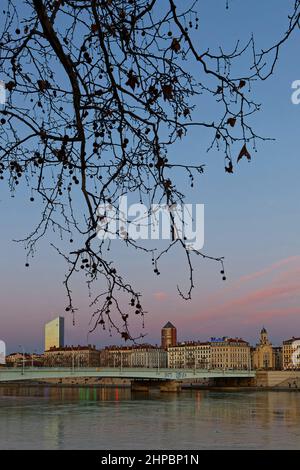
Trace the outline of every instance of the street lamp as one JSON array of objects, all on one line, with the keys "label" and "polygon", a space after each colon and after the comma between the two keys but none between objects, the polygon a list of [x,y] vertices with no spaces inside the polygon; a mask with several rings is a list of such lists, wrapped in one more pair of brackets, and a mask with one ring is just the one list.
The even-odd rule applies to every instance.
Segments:
[{"label": "street lamp", "polygon": [[23,346],[21,345],[18,346],[22,349],[23,354],[22,369],[22,375],[24,375],[25,371],[25,351]]},{"label": "street lamp", "polygon": [[72,373],[74,373],[75,367],[75,355],[74,350],[72,345]]},{"label": "street lamp", "polygon": [[31,357],[32,360],[31,361],[32,365],[31,363],[33,369],[34,365],[34,353],[35,353],[38,351],[35,349],[32,354]]}]

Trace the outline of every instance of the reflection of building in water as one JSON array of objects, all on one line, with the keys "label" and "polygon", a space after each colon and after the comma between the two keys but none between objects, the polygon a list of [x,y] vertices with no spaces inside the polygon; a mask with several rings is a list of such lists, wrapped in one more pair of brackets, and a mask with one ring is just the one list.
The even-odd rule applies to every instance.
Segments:
[{"label": "reflection of building in water", "polygon": [[296,423],[300,421],[299,392],[294,392],[294,393],[286,391],[278,392],[271,391],[261,392],[262,391],[254,393],[255,401],[252,407],[253,408],[252,412],[254,419],[269,431],[270,429],[270,425],[274,425],[274,434],[278,434],[278,424],[283,423],[286,427],[292,423]]},{"label": "reflection of building in water", "polygon": [[[268,334],[265,328],[263,328],[260,333],[260,342],[258,343],[253,351],[252,358],[253,369],[262,369],[266,370],[271,369],[275,369],[276,355],[271,343],[268,338]],[[278,352],[276,357],[278,358]]]},{"label": "reflection of building in water", "polygon": [[300,343],[300,338],[293,337],[293,338],[283,341],[282,356],[283,354],[283,369],[300,369],[300,349],[299,351],[299,355],[297,354],[296,355],[296,360],[294,359],[293,361],[293,355],[297,352],[298,348],[294,343],[296,342],[296,341]]}]

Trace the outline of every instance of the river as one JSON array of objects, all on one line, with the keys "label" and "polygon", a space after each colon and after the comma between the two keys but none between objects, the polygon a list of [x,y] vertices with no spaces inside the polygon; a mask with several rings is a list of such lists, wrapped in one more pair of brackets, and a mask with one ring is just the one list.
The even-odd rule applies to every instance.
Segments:
[{"label": "river", "polygon": [[234,391],[230,392],[194,390],[185,390],[179,393],[162,393],[155,391],[148,393],[133,393],[128,389],[36,387],[16,386],[0,386],[0,449],[171,449],[296,449],[300,449],[300,392],[244,391]]}]

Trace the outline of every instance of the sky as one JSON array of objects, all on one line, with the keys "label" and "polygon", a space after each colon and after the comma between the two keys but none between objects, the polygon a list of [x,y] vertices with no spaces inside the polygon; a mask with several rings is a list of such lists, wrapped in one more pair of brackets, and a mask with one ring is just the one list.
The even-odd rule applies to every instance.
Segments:
[{"label": "sky", "polygon": [[[188,189],[188,202],[205,203],[205,239],[204,252],[210,255],[225,257],[227,281],[223,282],[216,262],[195,259],[195,288],[191,302],[184,301],[178,295],[176,285],[187,286],[188,272],[182,255],[176,252],[163,259],[160,277],[154,276],[150,258],[119,248],[115,249],[118,263],[136,286],[144,295],[144,306],[147,311],[145,329],[141,330],[140,324],[132,324],[133,329],[147,334],[145,342],[160,343],[160,329],[169,320],[177,327],[179,340],[205,340],[212,336],[240,336],[255,344],[262,326],[266,327],[274,345],[292,336],[300,336],[300,223],[299,219],[300,189],[299,181],[300,171],[299,147],[300,106],[291,103],[292,81],[300,79],[299,42],[300,36],[297,32],[282,49],[274,75],[267,81],[254,84],[252,94],[263,106],[252,122],[259,134],[275,138],[274,141],[260,142],[251,162],[242,161],[232,176],[224,173],[223,154],[213,151],[206,154],[207,140],[201,132],[192,132],[171,150],[177,160],[187,154],[192,160],[206,162],[206,170],[193,190]],[[11,198],[1,182],[0,191],[1,229],[0,238],[1,285],[0,290],[0,339],[5,340],[9,353],[23,347],[29,351],[42,351],[44,323],[59,315],[65,316],[67,344],[93,343],[98,347],[122,342],[116,333],[111,337],[100,329],[88,336],[90,318],[89,301],[86,288],[78,278],[74,281],[73,290],[79,309],[74,327],[70,315],[65,312],[66,298],[62,283],[65,272],[64,262],[49,245],[49,239],[43,240],[29,270],[25,268],[25,254],[23,246],[11,240],[21,238],[29,232],[39,215],[34,205],[28,203],[29,195],[21,191]],[[226,10],[226,0],[201,0],[199,4],[199,41],[205,50],[208,45],[213,49],[224,44],[230,49],[238,38],[246,42],[253,31],[259,49],[268,47],[285,31],[287,15],[294,1],[282,0],[244,2],[231,0]],[[204,112],[213,113],[213,109],[204,109],[199,106],[195,112],[195,117]],[[191,63],[191,72],[198,74],[198,64]],[[179,182],[186,190],[187,178]]]}]

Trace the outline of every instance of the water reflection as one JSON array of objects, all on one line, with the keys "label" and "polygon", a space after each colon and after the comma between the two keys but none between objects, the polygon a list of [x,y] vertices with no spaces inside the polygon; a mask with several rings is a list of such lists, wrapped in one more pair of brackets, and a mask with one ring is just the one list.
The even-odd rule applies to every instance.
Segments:
[{"label": "water reflection", "polygon": [[222,392],[191,390],[186,390],[178,394],[155,391],[148,393],[131,393],[130,389],[88,387],[70,388],[50,387],[0,386],[0,449],[17,449],[29,448],[50,449],[158,448],[163,449],[248,448],[289,448],[300,449],[300,392]]}]

